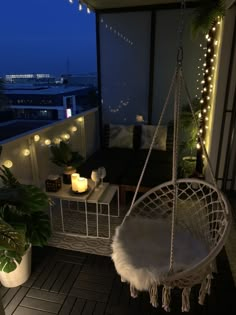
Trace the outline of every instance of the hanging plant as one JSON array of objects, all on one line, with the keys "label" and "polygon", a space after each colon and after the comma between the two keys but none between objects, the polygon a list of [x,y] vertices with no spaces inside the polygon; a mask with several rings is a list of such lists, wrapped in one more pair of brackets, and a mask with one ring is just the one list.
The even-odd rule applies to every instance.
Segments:
[{"label": "hanging plant", "polygon": [[212,26],[218,16],[220,18],[224,17],[226,8],[225,1],[226,0],[202,0],[199,5],[195,10],[193,14],[194,14],[192,22],[192,34],[195,39],[199,33],[201,33],[206,34]]}]

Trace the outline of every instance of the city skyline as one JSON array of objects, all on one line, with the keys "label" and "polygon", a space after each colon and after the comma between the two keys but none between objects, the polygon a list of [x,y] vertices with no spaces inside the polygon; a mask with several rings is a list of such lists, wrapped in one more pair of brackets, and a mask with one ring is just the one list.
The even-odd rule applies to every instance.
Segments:
[{"label": "city skyline", "polygon": [[49,73],[53,75],[59,75],[69,73],[74,74],[92,72],[96,72],[96,38],[95,13],[87,14],[85,6],[81,12],[78,9],[77,3],[70,4],[68,0],[13,0],[1,2],[1,17],[0,21],[1,33],[1,59],[0,76],[15,73]]}]

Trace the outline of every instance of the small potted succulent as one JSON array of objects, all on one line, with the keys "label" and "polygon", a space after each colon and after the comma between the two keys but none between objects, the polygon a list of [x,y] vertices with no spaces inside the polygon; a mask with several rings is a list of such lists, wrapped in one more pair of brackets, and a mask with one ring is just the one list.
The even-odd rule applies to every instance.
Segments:
[{"label": "small potted succulent", "polygon": [[26,185],[19,183],[10,170],[3,166],[0,169],[0,178],[2,182],[0,189],[0,282],[7,287],[15,287],[25,282],[29,278],[31,271],[31,252],[32,246],[45,246],[51,234],[51,230],[49,216],[45,213],[45,209],[49,206],[50,200],[46,194],[36,186],[30,185]]},{"label": "small potted succulent", "polygon": [[50,147],[51,153],[52,154],[51,161],[58,166],[62,167],[64,168],[63,175],[63,183],[66,184],[71,184],[71,174],[76,172],[76,169],[80,166],[83,161],[84,160],[82,156],[77,152],[72,151],[68,143],[62,141],[57,145],[53,145]]}]

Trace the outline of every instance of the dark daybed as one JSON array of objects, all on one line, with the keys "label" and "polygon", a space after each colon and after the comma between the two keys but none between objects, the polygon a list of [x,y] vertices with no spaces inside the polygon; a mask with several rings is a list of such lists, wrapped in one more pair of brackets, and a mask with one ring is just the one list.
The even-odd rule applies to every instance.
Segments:
[{"label": "dark daybed", "polygon": [[[106,167],[106,174],[105,181],[110,183],[119,185],[120,191],[121,203],[126,203],[126,193],[130,191],[134,192],[140,177],[150,145],[155,126],[145,125],[130,126],[112,125],[105,125],[105,135],[102,148],[96,152],[90,157],[79,167],[78,171],[80,175],[85,177],[90,178],[92,170],[102,166]],[[169,127],[161,126],[145,172],[138,192],[145,192],[150,188],[171,179],[172,169],[172,131],[173,133],[172,123],[167,126]]]}]

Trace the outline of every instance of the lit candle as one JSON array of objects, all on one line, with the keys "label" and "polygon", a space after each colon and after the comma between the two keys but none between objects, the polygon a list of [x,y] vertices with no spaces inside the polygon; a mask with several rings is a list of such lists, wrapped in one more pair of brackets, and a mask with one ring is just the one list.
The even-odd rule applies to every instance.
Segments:
[{"label": "lit candle", "polygon": [[78,190],[76,191],[81,192],[85,192],[88,188],[88,180],[86,178],[80,177],[78,180]]},{"label": "lit candle", "polygon": [[72,190],[72,191],[76,191],[74,192],[78,191],[78,181],[80,177],[81,176],[77,173],[73,173],[71,176]]}]

